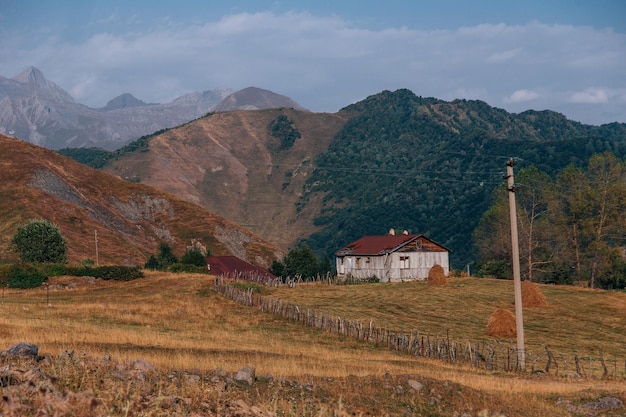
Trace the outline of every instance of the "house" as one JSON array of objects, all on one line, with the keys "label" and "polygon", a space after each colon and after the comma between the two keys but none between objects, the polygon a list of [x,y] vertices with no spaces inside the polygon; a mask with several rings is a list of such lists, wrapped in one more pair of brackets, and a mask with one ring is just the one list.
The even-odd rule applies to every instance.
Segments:
[{"label": "house", "polygon": [[262,282],[278,278],[265,269],[249,263],[234,256],[210,256],[206,258],[207,266],[211,274],[220,277],[224,277],[251,281]]},{"label": "house", "polygon": [[396,282],[408,280],[421,280],[426,279],[431,268],[437,263],[443,268],[446,276],[449,272],[449,249],[421,234],[410,234],[406,232],[396,236],[392,229],[388,235],[372,236],[365,236],[336,251],[336,270],[339,278],[351,277],[358,279],[379,278],[381,282]]}]

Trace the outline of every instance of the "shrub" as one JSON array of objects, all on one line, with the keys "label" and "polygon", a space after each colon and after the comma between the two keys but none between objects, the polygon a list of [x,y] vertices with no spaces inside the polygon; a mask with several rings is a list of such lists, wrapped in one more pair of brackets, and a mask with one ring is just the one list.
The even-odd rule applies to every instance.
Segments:
[{"label": "shrub", "polygon": [[193,264],[175,263],[177,264],[170,265],[168,269],[171,272],[179,273],[183,272],[188,273],[193,273],[210,274],[210,271],[206,265],[202,266],[192,265]]},{"label": "shrub", "polygon": [[8,286],[12,288],[22,288],[20,289],[35,288],[41,286],[46,279],[46,275],[30,265],[22,265],[24,266],[13,265],[9,272],[8,279]]},{"label": "shrub", "polygon": [[19,227],[11,242],[24,262],[31,262],[46,263],[50,262],[57,263],[64,263],[66,260],[66,240],[61,234],[58,228],[48,220],[40,219],[32,219],[26,225]]},{"label": "shrub", "polygon": [[180,263],[200,267],[204,267],[206,270],[207,263],[206,259],[203,253],[197,247],[193,247],[187,249],[181,258]]},{"label": "shrub", "polygon": [[78,276],[90,276],[105,280],[128,281],[135,279],[144,277],[143,271],[139,267],[117,266],[101,266],[97,267],[81,266],[65,266],[65,275]]}]

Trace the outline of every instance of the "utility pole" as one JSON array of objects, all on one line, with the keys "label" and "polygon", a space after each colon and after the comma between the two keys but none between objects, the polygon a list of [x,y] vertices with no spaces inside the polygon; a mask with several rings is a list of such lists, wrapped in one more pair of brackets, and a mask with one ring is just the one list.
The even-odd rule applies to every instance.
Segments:
[{"label": "utility pole", "polygon": [[504,178],[507,180],[510,211],[511,234],[512,244],[512,260],[514,283],[514,293],[517,343],[518,366],[521,370],[525,370],[525,354],[524,339],[523,316],[521,284],[519,252],[519,248],[517,224],[516,205],[515,192],[519,189],[515,185],[514,180],[513,167],[518,163],[511,158],[506,162],[507,170],[507,174]]},{"label": "utility pole", "polygon": [[95,230],[95,243],[96,261],[96,266],[99,266],[99,262],[98,245],[98,241],[97,230]]}]

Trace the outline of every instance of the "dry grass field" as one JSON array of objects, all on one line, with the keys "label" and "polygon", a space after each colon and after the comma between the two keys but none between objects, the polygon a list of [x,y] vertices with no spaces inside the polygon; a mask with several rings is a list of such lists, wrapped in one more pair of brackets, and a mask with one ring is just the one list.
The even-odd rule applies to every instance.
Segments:
[{"label": "dry grass field", "polygon": [[[528,373],[508,373],[478,370],[467,366],[417,358],[296,324],[222,298],[212,291],[213,278],[204,275],[148,273],[145,278],[129,282],[101,282],[81,284],[71,289],[4,290],[0,307],[0,350],[22,341],[35,344],[46,359],[30,365],[26,359],[0,358],[0,382],[3,387],[3,415],[135,415],[382,416],[535,416],[602,415],[624,415],[626,408],[604,409],[588,414],[604,398],[626,401],[624,369],[626,294],[598,292],[573,288],[541,287],[550,306],[526,311],[528,349],[539,349],[546,342],[556,351],[577,350],[582,356],[602,345],[605,355],[621,358],[619,376],[578,378]],[[272,297],[359,319],[375,320],[391,327],[418,328],[433,334],[448,331],[456,338],[481,338],[490,314],[497,308],[512,308],[512,295],[507,295],[508,282],[453,278],[447,287],[432,287],[417,283],[390,285],[378,284],[344,287],[317,284],[268,289]],[[36,365],[47,385],[11,385],[5,372],[23,371]],[[236,381],[235,373],[246,366],[255,368],[257,382],[251,385]],[[142,359],[152,365],[146,372],[133,365]]]}]

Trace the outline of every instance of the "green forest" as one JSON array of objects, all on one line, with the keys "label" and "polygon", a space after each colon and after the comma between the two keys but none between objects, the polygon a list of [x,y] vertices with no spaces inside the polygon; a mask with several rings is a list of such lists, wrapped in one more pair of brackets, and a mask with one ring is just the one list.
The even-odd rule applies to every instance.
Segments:
[{"label": "green forest", "polygon": [[[517,170],[535,166],[545,177],[546,183],[557,187],[561,182],[552,182],[569,172],[581,172],[593,156],[607,152],[621,162],[626,154],[626,125],[617,123],[596,127],[567,120],[563,115],[549,111],[529,111],[519,114],[512,114],[479,101],[458,100],[451,102],[417,96],[408,90],[384,92],[342,109],[352,116],[326,152],[315,163],[317,168],[309,180],[300,204],[304,205],[314,193],[323,193],[325,205],[315,224],[324,228],[303,242],[320,254],[332,255],[334,250],[364,235],[384,234],[391,228],[424,234],[449,248],[452,267],[459,269],[484,269],[485,262],[506,269],[511,260],[484,251],[489,233],[476,232],[484,213],[493,212],[495,204],[507,197],[504,177],[507,159],[518,158]],[[591,279],[588,269],[576,271],[563,259],[553,265],[561,274],[576,275],[575,279]],[[616,240],[606,243],[615,247],[624,243]],[[508,222],[508,212],[503,219]]]}]

